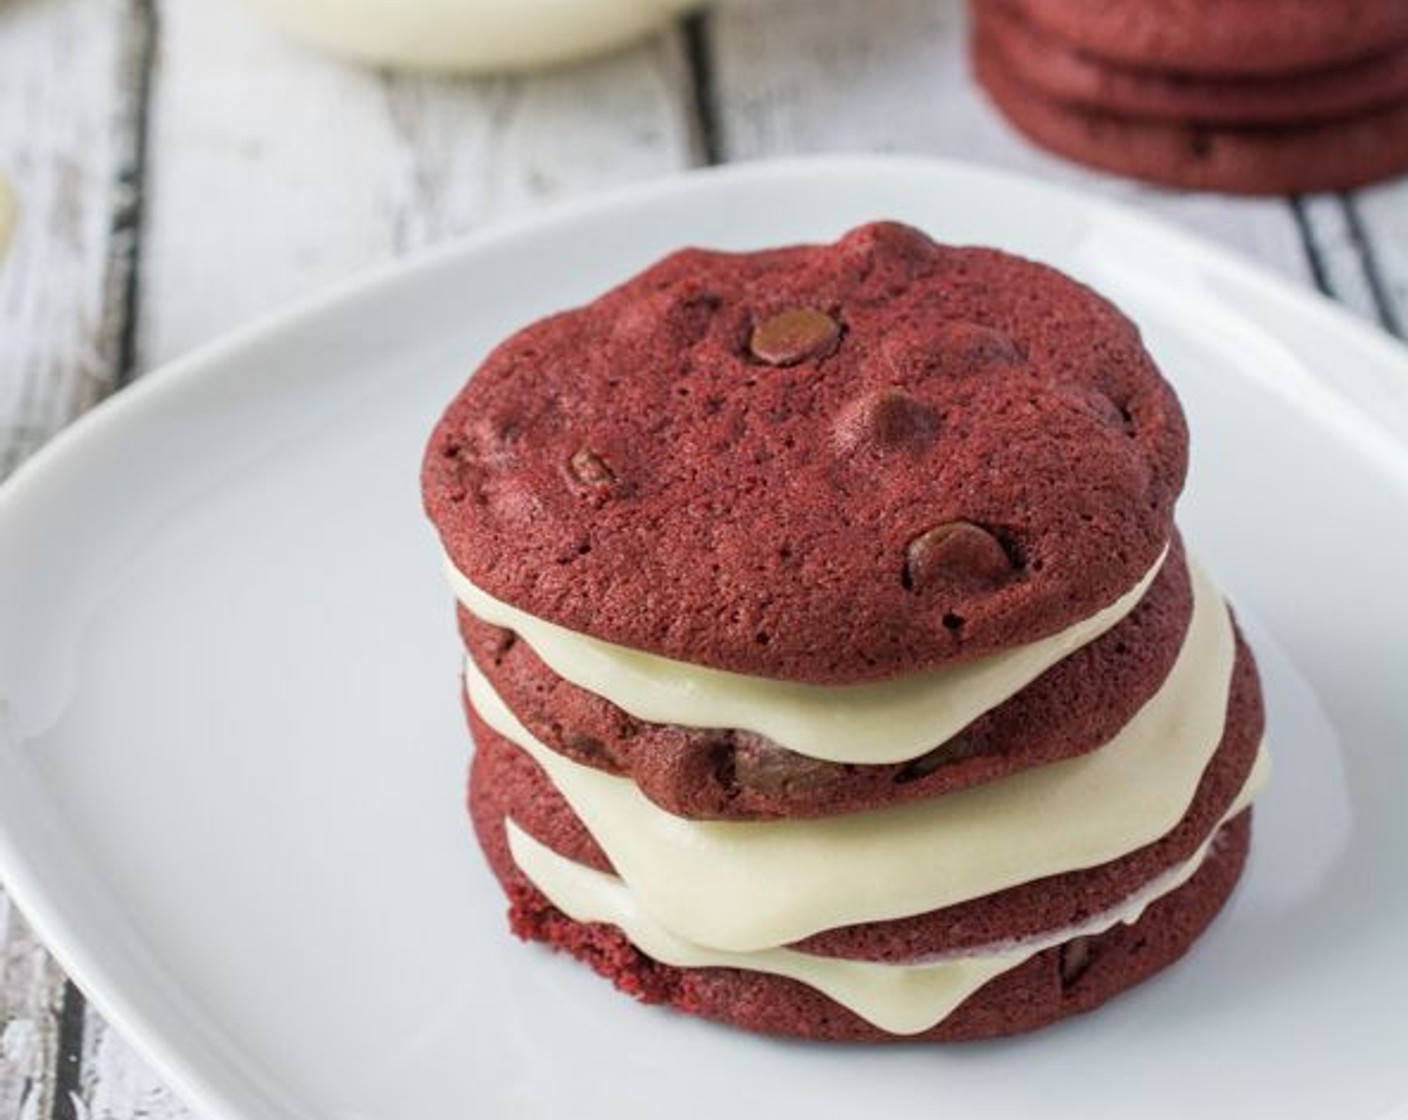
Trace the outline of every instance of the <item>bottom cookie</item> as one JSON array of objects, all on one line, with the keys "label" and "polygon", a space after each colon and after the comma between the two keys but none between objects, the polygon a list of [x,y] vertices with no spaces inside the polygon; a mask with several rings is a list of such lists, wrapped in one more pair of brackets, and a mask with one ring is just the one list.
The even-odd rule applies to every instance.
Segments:
[{"label": "bottom cookie", "polygon": [[509,922],[516,935],[568,952],[636,998],[760,1033],[828,1041],[963,1041],[1023,1033],[1094,1008],[1179,959],[1219,913],[1243,871],[1250,840],[1251,812],[1246,810],[1220,828],[1200,869],[1182,886],[1151,904],[1136,922],[1049,948],[987,982],[937,1025],[918,1034],[898,1035],[885,1032],[811,987],[785,977],[731,968],[678,968],[659,963],[642,953],[613,925],[576,922],[554,907],[516,866],[509,849],[503,817],[486,813],[482,799],[473,815],[479,841],[510,902]]},{"label": "bottom cookie", "polygon": [[1060,103],[1016,77],[996,52],[979,42],[973,54],[976,77],[1003,115],[1031,140],[1066,157],[1103,170],[1164,185],[1251,195],[1289,194],[1352,189],[1408,171],[1408,100],[1353,116],[1297,126],[1245,127],[1188,125],[1096,111]]}]

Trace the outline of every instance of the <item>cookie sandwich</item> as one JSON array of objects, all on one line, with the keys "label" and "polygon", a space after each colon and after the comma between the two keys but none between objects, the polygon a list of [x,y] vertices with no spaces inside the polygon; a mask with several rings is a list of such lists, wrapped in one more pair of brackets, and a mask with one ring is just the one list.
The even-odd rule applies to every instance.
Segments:
[{"label": "cookie sandwich", "polygon": [[1105,299],[1053,269],[989,249],[944,247],[907,226],[879,222],[828,244],[737,254],[685,249],[589,304],[527,326],[487,357],[435,427],[423,464],[424,503],[442,543],[464,643],[463,701],[475,744],[467,803],[481,847],[508,897],[512,930],[576,956],[635,997],[765,1033],[831,1040],[970,1039],[1025,1031],[1092,1008],[1183,956],[1228,899],[1248,853],[1252,799],[1266,777],[1261,697],[1254,662],[1217,590],[1183,545],[1173,521],[1189,448],[1183,413],[1128,320]]}]

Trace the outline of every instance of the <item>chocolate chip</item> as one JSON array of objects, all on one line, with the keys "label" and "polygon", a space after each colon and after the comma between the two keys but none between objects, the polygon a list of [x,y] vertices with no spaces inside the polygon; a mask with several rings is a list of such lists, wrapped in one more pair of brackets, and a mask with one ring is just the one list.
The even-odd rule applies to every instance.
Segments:
[{"label": "chocolate chip", "polygon": [[900,294],[908,288],[915,277],[928,270],[941,251],[934,242],[919,230],[894,222],[877,222],[851,231],[837,243],[836,252],[851,280],[848,299],[868,303],[877,303]]},{"label": "chocolate chip", "polygon": [[464,453],[494,465],[501,465],[512,459],[521,436],[520,422],[517,417],[476,415],[465,423],[463,430],[464,444]]},{"label": "chocolate chip", "polygon": [[834,782],[840,774],[838,768],[830,763],[791,752],[764,740],[745,741],[736,744],[733,754],[732,776],[738,786],[764,794],[787,795],[805,794],[822,789]]},{"label": "chocolate chip", "polygon": [[938,333],[936,341],[952,360],[966,368],[1010,365],[1022,361],[1022,354],[1015,341],[1004,332],[968,321],[957,320],[943,324]]},{"label": "chocolate chip", "polygon": [[1092,956],[1089,937],[1075,937],[1061,946],[1059,967],[1062,987],[1067,990],[1074,986],[1087,972],[1092,962]]},{"label": "chocolate chip", "polygon": [[834,428],[835,442],[842,451],[851,452],[871,447],[880,450],[905,447],[918,448],[932,444],[939,426],[937,413],[913,396],[898,389],[886,389],[870,393],[851,402],[841,410]]},{"label": "chocolate chip", "polygon": [[993,590],[1015,575],[1016,566],[1001,542],[989,530],[971,522],[959,520],[934,527],[912,539],[907,547],[902,582],[906,588],[920,591],[940,585],[959,590],[974,591]]},{"label": "chocolate chip", "polygon": [[875,258],[897,258],[916,261],[926,261],[938,255],[940,247],[927,235],[915,227],[896,221],[886,220],[871,223],[848,232],[839,243],[840,249],[851,251],[860,250]]},{"label": "chocolate chip", "polygon": [[778,312],[754,326],[750,341],[750,352],[760,361],[773,366],[790,366],[807,360],[824,358],[834,352],[840,340],[840,325],[828,315],[814,308],[799,307]]},{"label": "chocolate chip", "polygon": [[979,742],[958,736],[905,764],[892,778],[894,784],[906,784],[928,776],[943,767],[977,755],[982,748]]},{"label": "chocolate chip", "polygon": [[521,432],[516,418],[509,416],[493,416],[477,415],[467,421],[456,437],[451,437],[444,446],[445,466],[458,487],[451,500],[460,501],[471,498],[480,506],[488,503],[485,485],[491,474],[502,473],[513,464]]},{"label": "chocolate chip", "polygon": [[1124,414],[1111,398],[1092,386],[1077,384],[1071,384],[1060,387],[1059,394],[1082,412],[1113,428],[1124,428],[1126,423]]},{"label": "chocolate chip", "polygon": [[573,477],[584,485],[595,487],[610,487],[615,481],[615,475],[604,459],[589,448],[584,447],[574,454],[570,461],[570,470]]},{"label": "chocolate chip", "polygon": [[714,317],[723,302],[719,296],[709,291],[690,286],[677,286],[633,302],[620,311],[612,327],[612,340],[627,346],[643,346],[655,348],[659,352],[688,349],[706,336]]}]

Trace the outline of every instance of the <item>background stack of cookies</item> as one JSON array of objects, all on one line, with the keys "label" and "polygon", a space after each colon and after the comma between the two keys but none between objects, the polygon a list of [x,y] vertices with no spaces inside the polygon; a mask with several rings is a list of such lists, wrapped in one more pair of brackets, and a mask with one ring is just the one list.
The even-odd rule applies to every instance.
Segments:
[{"label": "background stack of cookies", "polygon": [[1180,957],[1227,900],[1248,852],[1251,798],[1263,778],[1261,701],[1255,666],[1214,586],[1186,557],[1172,519],[1188,461],[1184,416],[1128,320],[1099,296],[1052,269],[988,249],[941,247],[911,228],[880,222],[826,245],[737,254],[684,250],[587,306],[533,324],[497,348],[451,405],[430,440],[423,475],[426,504],[447,556],[465,647],[466,706],[476,745],[469,800],[480,843],[509,897],[514,930],[575,954],[634,995],[758,1031],[824,1039],[973,1038],[1027,1030],[1093,1007]]},{"label": "background stack of cookies", "polygon": [[1011,122],[1035,141],[1076,160],[1110,171],[1175,186],[1253,194],[1298,193],[1352,188],[1408,170],[1408,3],[1400,0],[971,0],[977,78]]}]

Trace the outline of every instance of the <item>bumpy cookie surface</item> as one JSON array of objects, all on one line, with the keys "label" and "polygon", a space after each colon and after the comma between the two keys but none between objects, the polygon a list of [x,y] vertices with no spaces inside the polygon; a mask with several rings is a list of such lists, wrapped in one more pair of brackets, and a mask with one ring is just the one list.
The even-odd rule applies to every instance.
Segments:
[{"label": "bumpy cookie surface", "polygon": [[1165,548],[1186,466],[1186,429],[1177,401],[1145,352],[1135,328],[1104,299],[1052,269],[991,250],[942,247],[908,227],[883,223],[857,229],[835,244],[743,254],[683,250],[587,306],[531,325],[493,352],[441,419],[424,460],[426,507],[454,564],[491,595],[571,629],[672,658],[749,674],[822,683],[874,680],[939,666],[1051,634],[1106,606],[1138,582]]},{"label": "bumpy cookie surface", "polygon": [[[1188,72],[1245,74],[1285,72],[1352,61],[1408,42],[1408,5],[1397,0],[1116,0],[1010,0],[1027,19],[1081,45],[1093,53],[1134,64]],[[974,0],[980,10],[994,0]]]}]

